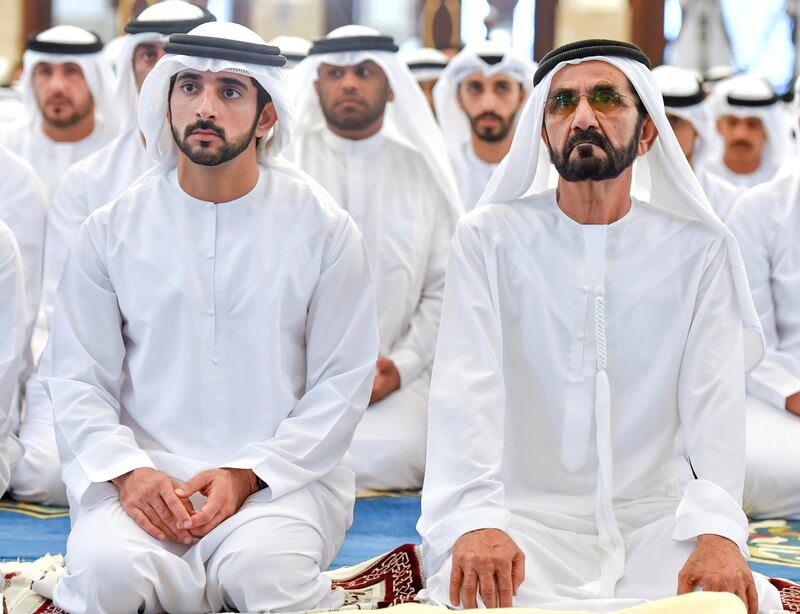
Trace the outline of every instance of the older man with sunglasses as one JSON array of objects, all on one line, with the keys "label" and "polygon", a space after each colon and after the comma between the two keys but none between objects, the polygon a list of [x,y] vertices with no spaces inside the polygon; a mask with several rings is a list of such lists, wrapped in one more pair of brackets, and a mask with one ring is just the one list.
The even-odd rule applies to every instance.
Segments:
[{"label": "older man with sunglasses", "polygon": [[[424,544],[427,585],[421,599],[438,605],[504,607],[515,606],[606,612],[698,590],[736,593],[753,614],[781,607],[776,588],[747,568],[747,522],[741,507],[744,474],[744,371],[761,360],[765,343],[734,238],[714,213],[669,126],[660,92],[639,47],[615,41],[580,41],[555,50],[544,58],[533,81],[537,87],[522,113],[511,150],[493,176],[477,208],[460,219],[452,245],[430,393],[427,467],[419,528]],[[653,181],[649,202],[631,196],[632,166],[637,157]],[[550,162],[559,173],[557,188],[548,190]]]}]

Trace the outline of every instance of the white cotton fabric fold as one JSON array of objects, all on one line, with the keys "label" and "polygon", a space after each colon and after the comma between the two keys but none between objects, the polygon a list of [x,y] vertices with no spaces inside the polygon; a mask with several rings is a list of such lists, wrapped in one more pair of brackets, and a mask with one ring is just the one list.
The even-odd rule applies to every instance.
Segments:
[{"label": "white cotton fabric fold", "polygon": [[763,332],[750,293],[741,253],[733,236],[717,216],[684,155],[666,118],[662,95],[649,71],[643,64],[623,58],[594,56],[561,63],[542,80],[526,104],[519,119],[518,128],[509,153],[493,175],[478,204],[507,202],[547,189],[550,165],[548,157],[540,154],[547,149],[541,139],[530,137],[541,133],[544,108],[553,75],[567,64],[576,64],[587,61],[605,61],[622,70],[630,79],[655,125],[659,135],[649,153],[637,160],[638,165],[645,166],[652,183],[651,205],[692,220],[696,220],[725,236],[727,244],[745,332],[745,349],[746,371],[752,370],[763,358],[765,347]]},{"label": "white cotton fabric fold", "polygon": [[[426,100],[416,81],[397,53],[371,50],[309,55],[291,73],[291,88],[298,119],[296,130],[298,138],[325,125],[325,120],[313,83],[317,78],[319,66],[324,63],[342,66],[351,66],[370,60],[379,65],[386,75],[394,95],[394,100],[387,103],[384,118],[384,130],[394,132],[421,152],[433,173],[450,204],[454,221],[463,213],[453,172],[448,160],[441,132]],[[378,35],[376,31],[367,28],[351,27],[341,29],[345,35]]]}]

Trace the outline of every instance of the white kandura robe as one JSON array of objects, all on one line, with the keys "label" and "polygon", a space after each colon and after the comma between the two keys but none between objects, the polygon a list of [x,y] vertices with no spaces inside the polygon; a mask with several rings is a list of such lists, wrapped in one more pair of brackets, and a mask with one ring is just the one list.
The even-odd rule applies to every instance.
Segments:
[{"label": "white kandura robe", "polygon": [[14,122],[0,123],[0,144],[6,147],[29,162],[37,172],[51,200],[61,178],[70,166],[97,150],[110,141],[115,135],[114,131],[104,123],[98,120],[92,133],[82,140],[74,142],[56,142],[45,135],[40,125],[30,121],[18,123]]},{"label": "white kandura robe", "polygon": [[25,292],[23,277],[23,266],[19,250],[14,235],[6,224],[0,220],[0,298],[0,378],[0,497],[5,492],[9,482],[11,471],[23,452],[12,430],[12,416],[16,408],[12,405],[16,395],[19,374],[23,367],[23,354],[25,346],[26,328]]},{"label": "white kandura robe", "polygon": [[[148,156],[137,127],[123,134],[70,167],[61,179],[47,213],[47,227],[44,255],[40,316],[34,336],[34,354],[38,357],[47,341],[47,323],[51,318],[54,297],[63,266],[70,246],[84,220],[95,210],[119,196],[137,178],[154,165],[154,161]],[[35,373],[28,378],[25,390],[27,416],[20,435],[26,447],[26,457],[16,468],[12,484],[15,497],[21,500],[52,505],[66,505],[67,501],[53,428],[52,410],[49,399]]]},{"label": "white kandura robe", "polygon": [[459,148],[448,150],[449,158],[455,174],[462,203],[466,212],[472,211],[487,185],[492,174],[499,165],[481,160],[476,154],[471,140],[460,144]]},{"label": "white kandura robe", "polygon": [[[26,348],[29,346],[38,310],[41,295],[43,259],[47,210],[47,196],[35,172],[27,162],[0,145],[0,166],[3,170],[0,174],[0,220],[6,223],[14,234],[21,254],[23,264],[26,300]],[[25,375],[32,367],[30,352],[26,350],[25,366],[21,375]]]},{"label": "white kandura robe", "polygon": [[757,186],[770,180],[777,176],[780,166],[773,166],[761,165],[755,172],[744,174],[734,172],[729,169],[720,158],[717,159],[707,160],[703,167],[706,172],[715,174],[733,185],[746,189]]},{"label": "white kandura robe", "polygon": [[[369,398],[378,348],[374,294],[364,242],[352,221],[324,192],[275,165],[261,168],[256,188],[237,200],[217,205],[192,198],[179,187],[176,170],[156,171],[113,203],[93,213],[82,227],[65,265],[40,375],[52,401],[65,481],[71,498],[72,525],[65,571],[55,589],[54,602],[71,613],[162,609],[193,613],[226,608],[242,611],[298,610],[339,607],[343,597],[321,573],[334,557],[352,517],[355,477],[342,461]],[[154,542],[121,510],[117,490],[108,480],[138,467],[156,467],[181,482],[206,469],[220,467],[251,468],[269,487],[251,496],[244,508],[190,548]]]},{"label": "white kandura robe", "polygon": [[[421,598],[435,604],[448,605],[452,546],[461,534],[480,528],[505,529],[526,554],[526,577],[513,601],[516,606],[609,611],[676,594],[678,574],[700,534],[715,533],[732,539],[746,557],[748,526],[740,505],[744,475],[744,355],[742,325],[725,240],[704,226],[635,200],[629,213],[611,225],[580,225],[562,213],[551,190],[504,205],[485,205],[462,218],[452,245],[430,399],[428,463],[418,528],[423,538],[427,586]],[[595,382],[602,357],[610,384],[610,408],[595,407]],[[762,610],[781,605],[776,590],[758,576]],[[614,587],[597,580],[620,563],[621,579]],[[613,458],[610,475],[599,475],[599,455]],[[610,489],[614,498],[595,496]]]},{"label": "white kandura robe", "polygon": [[10,483],[11,495],[21,500],[65,505],[64,489],[60,479],[60,471],[52,423],[52,412],[48,403],[42,408],[31,402],[25,384],[34,372],[34,353],[30,350],[40,303],[47,208],[47,195],[36,173],[26,161],[4,148],[0,147],[0,165],[4,170],[0,177],[0,219],[7,223],[17,239],[23,262],[27,310],[25,326],[25,349],[18,393],[25,390],[25,420],[21,423],[21,407],[18,394],[15,398],[11,421],[13,432],[20,438],[25,450],[24,457],[14,466]]},{"label": "white kandura robe", "polygon": [[350,452],[350,466],[355,470],[358,489],[420,488],[424,474],[427,420],[427,397],[443,291],[447,253],[456,221],[435,177],[419,151],[392,130],[385,128],[369,138],[357,141],[340,137],[322,125],[317,129],[296,137],[293,151],[295,159],[303,169],[323,185],[354,220],[365,238],[376,285],[381,355],[388,356],[400,372],[401,388],[369,407],[357,430]]},{"label": "white kandura robe", "polygon": [[752,516],[800,518],[800,482],[798,444],[800,437],[800,417],[785,410],[786,398],[800,391],[800,247],[797,242],[800,225],[800,173],[796,169],[792,174],[781,177],[748,191],[738,202],[729,220],[729,225],[740,245],[754,301],[760,317],[767,343],[767,354],[763,361],[747,378],[748,405],[747,414],[747,458],[744,498],[745,510]]}]

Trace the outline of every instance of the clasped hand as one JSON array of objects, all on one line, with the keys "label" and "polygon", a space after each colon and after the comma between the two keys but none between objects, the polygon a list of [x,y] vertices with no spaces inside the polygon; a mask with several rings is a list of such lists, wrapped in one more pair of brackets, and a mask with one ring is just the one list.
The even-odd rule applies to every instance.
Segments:
[{"label": "clasped hand", "polygon": [[[223,468],[203,471],[183,484],[177,483],[163,472],[149,468],[139,468],[111,480],[119,490],[120,502],[126,512],[143,530],[156,539],[161,540],[167,539],[188,545],[212,531],[218,525],[238,511],[245,499],[258,490],[257,478],[251,470]],[[189,499],[195,492],[204,495],[207,499],[200,510],[195,510]]]}]

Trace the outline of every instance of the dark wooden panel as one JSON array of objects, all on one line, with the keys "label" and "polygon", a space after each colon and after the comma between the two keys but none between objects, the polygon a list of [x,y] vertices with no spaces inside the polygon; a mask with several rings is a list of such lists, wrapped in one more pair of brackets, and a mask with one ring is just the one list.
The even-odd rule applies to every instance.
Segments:
[{"label": "dark wooden panel", "polygon": [[354,0],[325,0],[325,28],[327,33],[339,27],[353,23],[354,9]]},{"label": "dark wooden panel", "polygon": [[553,48],[555,41],[555,33],[556,11],[557,0],[536,0],[535,7],[535,17],[534,60],[539,61],[549,51]]},{"label": "dark wooden panel", "polygon": [[666,40],[664,34],[664,20],[665,0],[631,0],[631,40],[641,48],[650,58],[654,66],[662,64]]},{"label": "dark wooden panel", "polygon": [[27,40],[30,35],[42,31],[52,26],[52,7],[51,0],[23,0],[22,5],[23,9],[22,26],[19,43],[21,51],[23,51]]}]

